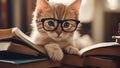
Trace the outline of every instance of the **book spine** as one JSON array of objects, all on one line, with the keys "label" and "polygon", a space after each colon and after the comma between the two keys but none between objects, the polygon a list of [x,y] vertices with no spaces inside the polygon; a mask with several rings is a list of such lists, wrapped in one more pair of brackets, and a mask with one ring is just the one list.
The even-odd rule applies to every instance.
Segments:
[{"label": "book spine", "polygon": [[13,13],[13,20],[14,18],[13,22],[13,26],[20,28],[21,28],[21,13],[20,15],[21,11],[21,0],[13,0],[13,2],[12,6],[13,10],[12,15]]},{"label": "book spine", "polygon": [[30,28],[31,26],[30,25],[32,21],[32,16],[34,9],[34,3],[36,3],[32,1],[34,0],[26,0],[27,2],[27,12],[26,10],[27,14],[27,25],[26,25],[28,28],[27,32],[28,31],[32,30]]},{"label": "book spine", "polygon": [[13,10],[12,6],[13,2],[13,0],[7,0],[7,6],[8,10],[7,8],[8,12],[7,11],[8,15],[7,14],[8,18],[8,28],[12,28],[13,26],[13,13],[12,15]]},{"label": "book spine", "polygon": [[[21,10],[22,8],[21,13],[22,14],[21,17],[22,21],[21,19],[22,23],[21,21],[22,25],[21,26],[22,30],[24,33],[29,34],[29,32],[31,29],[30,30],[30,25],[32,21],[32,14],[34,10],[34,4],[33,0],[20,0],[22,1]],[[24,8],[23,9],[23,7],[24,7]],[[26,32],[27,32],[28,33],[26,33]]]},{"label": "book spine", "polygon": [[1,0],[0,1],[0,29],[2,26],[2,17],[1,13],[2,9],[1,11],[2,5],[1,4]]},{"label": "book spine", "polygon": [[7,14],[8,16],[7,9],[8,9],[7,6],[7,0],[1,0],[1,6],[2,4],[1,8],[2,6],[1,11],[2,16],[1,14],[2,17],[1,19],[2,21],[2,26],[1,24],[2,28],[7,28],[8,26],[8,18]]},{"label": "book spine", "polygon": [[21,28],[23,29],[20,29],[24,32],[27,32],[28,29],[27,24],[27,0],[21,0],[22,4],[21,2],[22,5],[21,6],[22,11],[21,9]]}]

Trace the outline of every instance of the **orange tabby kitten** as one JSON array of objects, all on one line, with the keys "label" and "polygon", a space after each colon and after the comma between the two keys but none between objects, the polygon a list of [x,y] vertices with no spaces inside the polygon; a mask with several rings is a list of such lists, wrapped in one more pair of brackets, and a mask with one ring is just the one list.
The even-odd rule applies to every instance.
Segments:
[{"label": "orange tabby kitten", "polygon": [[81,22],[78,20],[78,16],[81,3],[81,0],[75,0],[72,4],[68,6],[63,4],[50,4],[45,0],[37,0],[36,7],[34,14],[33,21],[32,26],[33,24],[33,29],[32,36],[31,36],[35,43],[39,45],[44,47],[46,49],[47,53],[52,60],[56,60],[58,61],[62,59],[63,57],[63,53],[62,49],[68,53],[71,54],[80,54],[78,53],[79,51],[77,47],[76,49],[75,43],[77,36],[77,31],[74,31],[77,29],[78,25]]}]

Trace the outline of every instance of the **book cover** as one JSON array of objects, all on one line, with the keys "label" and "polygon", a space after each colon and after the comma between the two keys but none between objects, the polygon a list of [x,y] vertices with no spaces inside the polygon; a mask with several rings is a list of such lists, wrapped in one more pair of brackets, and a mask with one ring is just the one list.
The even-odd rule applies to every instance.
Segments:
[{"label": "book cover", "polygon": [[4,42],[0,42],[0,51],[13,52],[23,54],[31,55],[38,56],[39,54],[40,53],[22,44],[15,43],[11,41],[7,42],[3,41]]},{"label": "book cover", "polygon": [[0,39],[1,43],[3,41],[13,41],[11,42],[22,44],[30,48],[32,48],[32,49],[37,51],[42,54],[46,54],[46,50],[45,52],[44,48],[34,44],[30,37],[23,33],[19,28],[15,27],[15,28],[4,29],[0,29]]},{"label": "book cover", "polygon": [[83,57],[91,55],[109,55],[116,56],[120,56],[119,50],[120,48],[120,44],[115,42],[103,42],[105,43],[101,43],[95,44],[91,46],[86,47],[80,50],[79,52],[82,58]]},{"label": "book cover", "polygon": [[[55,62],[51,62],[49,63],[48,61],[51,61],[47,59],[47,63],[48,67],[49,65],[58,66],[62,64],[68,65],[79,66],[83,66],[84,62],[84,59],[88,56],[102,55],[107,56],[120,56],[119,49],[120,51],[120,44],[115,42],[104,42],[106,43],[101,43],[89,46],[84,48],[79,51],[80,55],[79,56],[77,55],[71,55],[65,54],[63,60],[60,60],[62,61],[56,64],[53,63]],[[46,54],[46,50],[45,52],[44,48],[42,48],[39,46],[34,44],[29,36],[25,35],[20,29],[15,27],[16,28],[4,29],[0,29],[0,43],[6,42],[9,42],[16,43],[13,45],[16,46],[18,45],[14,45],[17,44],[19,44],[24,45],[33,49],[34,50],[43,54]],[[10,64],[11,66],[11,64],[16,67],[16,64],[10,63],[6,63],[8,62],[12,59],[12,62],[16,63],[13,59],[18,59],[22,58],[21,59],[22,62],[23,60],[24,59],[25,59],[26,56],[28,60],[28,56],[31,60],[30,55],[24,56],[26,54],[22,55],[24,54],[20,55],[16,55],[14,51],[9,52],[5,52],[4,50],[6,49],[6,50],[8,49],[9,51],[9,45],[5,45],[7,46],[3,47],[3,50],[4,51],[0,51],[1,56],[0,54],[0,59],[2,60],[1,63],[0,67],[2,65],[7,66],[5,65]],[[35,63],[36,68],[37,68],[41,65],[36,65],[37,64],[39,63]],[[33,59],[37,59],[36,58],[39,60],[40,59],[36,57],[40,57],[38,56],[35,57],[35,55]],[[24,62],[21,66],[20,64],[21,67],[23,65],[24,67]],[[46,62],[42,62],[40,63],[45,63],[46,65]],[[0,46],[3,46],[2,43]],[[17,57],[18,56],[23,56],[21,57]],[[31,65],[34,64],[34,63],[31,63]],[[6,43],[3,45],[8,44]],[[28,62],[27,59],[26,62]],[[7,61],[6,59],[7,56]],[[2,61],[4,60],[5,62]],[[22,57],[24,57],[23,59]],[[33,60],[32,62],[34,62]],[[37,62],[36,60],[35,62]],[[32,66],[30,67],[32,68]],[[3,57],[4,56],[6,57]],[[18,67],[18,64],[17,65]],[[29,68],[29,65],[28,66]]]},{"label": "book cover", "polygon": [[84,61],[84,66],[90,66],[87,68],[120,68],[120,64],[119,66],[120,62],[120,57],[114,56],[89,56],[85,58]]},{"label": "book cover", "polygon": [[59,62],[55,61],[57,62],[49,60],[50,59],[46,56],[34,56],[22,54],[20,54],[12,52],[0,52],[0,67],[5,68],[43,68],[54,67],[62,65],[59,63],[61,62]]},{"label": "book cover", "polygon": [[62,59],[61,63],[67,65],[71,65],[76,66],[83,67],[83,61],[84,61],[82,57],[77,55],[73,55],[65,54],[63,59]]}]

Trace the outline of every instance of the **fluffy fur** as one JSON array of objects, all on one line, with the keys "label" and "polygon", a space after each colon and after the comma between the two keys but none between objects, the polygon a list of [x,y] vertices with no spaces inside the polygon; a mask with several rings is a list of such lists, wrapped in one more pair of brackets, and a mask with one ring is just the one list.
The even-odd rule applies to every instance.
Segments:
[{"label": "fluffy fur", "polygon": [[34,15],[33,20],[33,24],[32,22],[33,28],[33,30],[31,36],[34,41],[34,43],[40,46],[42,46],[46,49],[47,53],[52,60],[56,60],[58,61],[62,59],[63,57],[63,50],[68,53],[71,54],[77,54],[78,56],[79,52],[78,48],[76,48],[76,43],[77,45],[79,41],[77,41],[79,37],[79,35],[77,31],[68,33],[69,32],[66,32],[62,31],[61,27],[59,27],[56,29],[57,30],[52,32],[46,31],[42,28],[42,27],[41,23],[37,23],[36,20],[36,19],[41,18],[55,18],[60,20],[69,19],[73,19],[78,20],[78,16],[81,3],[81,0],[77,0],[72,3],[72,4],[68,6],[63,4],[49,4],[47,1],[43,0],[37,0],[36,7],[36,8],[33,15]]}]

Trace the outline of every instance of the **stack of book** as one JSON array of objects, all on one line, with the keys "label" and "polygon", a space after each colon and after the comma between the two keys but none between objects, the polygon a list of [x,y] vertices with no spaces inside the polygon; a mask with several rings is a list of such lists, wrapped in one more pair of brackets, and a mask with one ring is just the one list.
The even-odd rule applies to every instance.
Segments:
[{"label": "stack of book", "polygon": [[0,29],[0,67],[5,68],[40,68],[38,67],[45,68],[55,66],[59,66],[60,64],[60,62],[54,62],[50,60],[48,60],[49,58],[45,55],[45,51],[44,48],[38,46],[33,43],[29,36],[25,35],[21,30],[16,27],[15,28],[5,29]]},{"label": "stack of book", "polygon": [[0,29],[0,67],[3,68],[46,68],[50,67],[61,68],[73,68],[88,67],[97,68],[95,67],[102,68],[119,68],[120,52],[119,53],[120,48],[120,44],[116,42],[111,42],[101,43],[90,46],[84,48],[79,51],[80,55],[70,55],[65,53],[64,58],[60,61],[54,61],[50,60],[48,56],[47,55],[46,50],[44,48],[34,44],[30,37],[24,34],[19,28],[15,27],[15,28],[4,29]]}]

